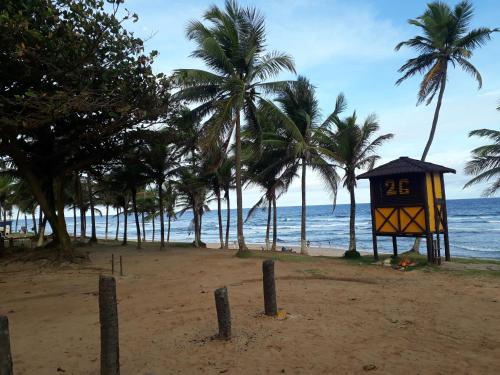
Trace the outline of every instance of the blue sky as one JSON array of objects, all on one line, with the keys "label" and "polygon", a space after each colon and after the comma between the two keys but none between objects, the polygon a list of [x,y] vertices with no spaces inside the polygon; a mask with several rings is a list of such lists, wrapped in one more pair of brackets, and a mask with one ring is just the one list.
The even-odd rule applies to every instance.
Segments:
[{"label": "blue sky", "polygon": [[[316,87],[321,108],[325,114],[332,110],[336,96],[341,92],[345,94],[349,104],[346,115],[356,110],[361,121],[370,113],[377,113],[382,132],[394,132],[395,138],[379,149],[382,163],[400,156],[420,157],[426,142],[432,119],[435,104],[416,106],[416,96],[420,77],[408,81],[397,87],[393,85],[399,76],[396,70],[415,52],[408,50],[394,51],[394,45],[415,35],[418,30],[406,22],[410,18],[415,18],[423,12],[427,2],[416,0],[353,0],[349,1],[297,0],[240,1],[256,7],[265,15],[269,49],[287,52],[294,57],[298,74],[307,76]],[[482,143],[480,139],[468,139],[468,131],[484,127],[500,129],[500,112],[495,109],[500,100],[500,32],[486,46],[476,51],[471,61],[483,75],[483,86],[481,90],[470,76],[460,70],[451,70],[436,136],[428,157],[429,161],[455,168],[458,174],[446,176],[447,195],[450,199],[479,197],[484,185],[462,190],[468,176],[463,175],[463,168],[470,155],[470,150]],[[169,0],[127,0],[124,7],[139,15],[138,23],[126,25],[138,36],[146,40],[146,48],[160,51],[155,70],[168,73],[177,68],[204,68],[202,63],[188,56],[195,46],[185,38],[185,27],[190,19],[199,19],[208,6],[213,3],[223,6],[223,1]],[[475,14],[472,26],[500,27],[500,8],[497,0],[474,0]],[[308,204],[329,204],[332,200],[315,174],[308,171]],[[282,206],[300,205],[300,181],[298,177],[287,193],[277,203]],[[362,180],[357,190],[357,202],[369,202],[368,183]],[[252,206],[260,195],[258,189],[248,189],[244,195],[244,207]],[[348,193],[342,190],[338,195],[338,203],[348,203]],[[279,78],[293,78],[288,73]],[[445,1],[453,6],[457,1]]]}]

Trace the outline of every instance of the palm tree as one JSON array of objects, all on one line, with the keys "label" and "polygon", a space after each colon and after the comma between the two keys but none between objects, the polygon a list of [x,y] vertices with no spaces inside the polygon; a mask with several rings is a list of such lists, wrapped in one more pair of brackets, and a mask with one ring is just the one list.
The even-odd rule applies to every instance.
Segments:
[{"label": "palm tree", "polygon": [[157,187],[158,191],[158,213],[160,217],[160,248],[165,248],[165,241],[164,206],[164,193],[163,186],[167,180],[176,174],[179,163],[178,161],[184,150],[180,147],[180,143],[175,143],[172,129],[165,128],[159,131],[145,133],[144,137],[146,141],[144,155],[144,159],[146,170],[146,174],[153,180]]},{"label": "palm tree", "polygon": [[176,188],[178,192],[178,204],[181,209],[178,214],[183,215],[187,210],[192,210],[193,214],[192,224],[195,238],[193,244],[196,247],[201,247],[205,245],[201,240],[202,217],[205,212],[209,211],[208,204],[210,196],[210,192],[205,175],[202,173],[201,168],[197,168],[193,169],[191,166],[187,166],[179,170],[179,179],[176,183]]},{"label": "palm tree", "polygon": [[305,77],[299,76],[297,81],[288,83],[283,86],[276,99],[277,105],[269,101],[261,100],[261,108],[270,118],[278,123],[283,131],[268,135],[263,142],[282,150],[282,158],[301,161],[301,186],[302,198],[301,221],[301,254],[307,254],[306,239],[306,170],[308,166],[317,171],[324,180],[335,196],[339,178],[333,166],[329,164],[325,157],[325,153],[320,144],[322,131],[329,127],[332,123],[345,108],[345,100],[342,94],[337,97],[334,110],[324,121],[320,123],[320,112],[315,93],[315,88]]},{"label": "palm tree", "polygon": [[243,231],[241,149],[241,112],[243,111],[248,124],[257,125],[255,121],[255,101],[260,95],[273,89],[276,85],[264,81],[277,76],[282,69],[294,72],[294,65],[290,56],[277,52],[265,53],[265,36],[264,17],[254,8],[240,7],[235,0],[225,0],[225,10],[213,5],[205,12],[203,17],[208,26],[199,21],[193,21],[187,26],[187,39],[195,41],[197,47],[192,56],[203,60],[211,71],[188,69],[176,71],[176,75],[184,88],[181,92],[181,98],[202,104],[193,110],[199,117],[210,116],[205,126],[205,144],[212,145],[216,139],[225,139],[225,145],[229,144],[234,128],[235,132],[235,174],[237,205],[237,231],[239,252],[247,251]]},{"label": "palm tree", "polygon": [[417,105],[425,101],[427,105],[431,103],[437,92],[438,96],[430,133],[421,159],[425,160],[431,146],[434,137],[447,80],[449,63],[454,67],[458,66],[467,73],[471,74],[481,89],[482,81],[480,73],[470,62],[474,49],[482,46],[491,39],[491,34],[500,30],[482,27],[470,30],[470,24],[473,17],[473,7],[469,1],[460,1],[453,10],[446,4],[440,1],[435,1],[428,4],[425,12],[416,19],[409,19],[409,23],[420,28],[423,34],[398,44],[394,49],[398,50],[404,46],[411,47],[420,54],[416,57],[408,60],[398,71],[404,75],[396,81],[397,86],[407,79],[417,74],[425,74],[419,89]]},{"label": "palm tree", "polygon": [[472,150],[472,160],[467,162],[465,169],[465,172],[470,175],[475,175],[475,177],[468,181],[464,187],[465,188],[477,183],[485,181],[491,182],[490,186],[484,190],[483,195],[488,196],[494,195],[500,188],[500,131],[491,129],[478,129],[470,132],[468,136],[476,136],[489,138],[491,143]]},{"label": "palm tree", "polygon": [[223,248],[228,250],[229,246],[229,235],[230,229],[231,215],[230,194],[229,196],[230,189],[234,189],[234,181],[235,177],[234,170],[234,157],[225,155],[223,159],[220,163],[218,167],[216,172],[217,176],[220,186],[224,193],[224,198],[226,202],[226,222],[225,239]]},{"label": "palm tree", "polygon": [[171,220],[176,218],[176,214],[175,210],[177,203],[177,199],[178,195],[176,189],[175,191],[174,185],[170,180],[166,185],[164,197],[164,208],[167,215],[168,224],[167,225],[167,247],[170,241]]},{"label": "palm tree", "polygon": [[[270,249],[269,242],[271,223],[271,217],[273,224],[273,238],[271,251],[276,251],[277,235],[277,212],[276,201],[280,196],[286,192],[294,178],[297,176],[298,162],[295,157],[284,157],[282,150],[274,145],[263,142],[258,153],[254,151],[259,149],[258,141],[251,132],[246,132],[243,151],[245,163],[247,166],[245,170],[245,179],[248,183],[260,187],[263,192],[261,197],[249,211],[247,215],[246,222],[253,216],[257,209],[267,209],[267,221],[265,238],[266,250]],[[279,126],[260,109],[257,114],[264,138],[265,139],[280,132]]]},{"label": "palm tree", "polygon": [[371,170],[379,156],[374,154],[376,149],[384,142],[392,138],[394,134],[388,134],[380,135],[373,139],[373,138],[380,128],[375,115],[369,115],[362,125],[357,124],[356,112],[353,115],[344,119],[336,119],[333,121],[336,127],[335,131],[325,131],[325,138],[323,146],[328,151],[331,158],[339,167],[344,170],[343,185],[349,192],[350,198],[350,232],[349,249],[344,253],[345,257],[359,257],[360,255],[356,248],[355,225],[356,203],[355,204],[356,169],[366,169]]}]

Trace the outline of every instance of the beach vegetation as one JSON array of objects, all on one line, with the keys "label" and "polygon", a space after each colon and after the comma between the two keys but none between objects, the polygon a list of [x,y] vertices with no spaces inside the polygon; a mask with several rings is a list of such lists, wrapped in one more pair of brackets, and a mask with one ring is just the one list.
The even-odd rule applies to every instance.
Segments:
[{"label": "beach vegetation", "polygon": [[321,142],[322,147],[335,163],[335,168],[343,170],[342,182],[344,187],[348,190],[350,198],[349,244],[348,250],[343,255],[348,258],[355,258],[361,256],[356,248],[355,220],[356,210],[355,190],[356,186],[356,170],[371,170],[380,156],[376,154],[377,148],[394,136],[391,133],[379,135],[376,133],[381,129],[375,115],[369,115],[361,125],[357,123],[357,117],[355,112],[350,116],[342,120],[337,116],[332,119],[334,130],[326,129],[323,134],[324,138]]},{"label": "beach vegetation", "polygon": [[198,105],[192,110],[199,118],[208,117],[203,129],[202,145],[211,145],[222,138],[227,148],[234,132],[234,141],[235,179],[237,215],[237,235],[239,250],[246,251],[243,229],[243,215],[241,143],[242,113],[248,126],[259,127],[255,117],[257,99],[269,91],[273,91],[277,84],[268,80],[274,78],[283,70],[294,72],[294,63],[289,55],[276,51],[266,52],[265,47],[266,34],[264,16],[254,8],[240,6],[236,1],[226,0],[224,10],[214,5],[203,14],[203,21],[192,20],[187,27],[187,37],[196,43],[197,47],[192,53],[193,57],[201,59],[207,66],[209,70],[188,69],[180,69],[174,74],[182,88],[178,98]]},{"label": "beach vegetation", "polygon": [[465,168],[467,174],[475,176],[465,184],[464,188],[468,187],[481,182],[488,182],[489,186],[483,191],[483,196],[491,196],[500,190],[500,131],[492,129],[478,129],[470,132],[468,136],[477,136],[488,139],[489,143],[485,145],[478,147],[471,151],[472,156],[472,160],[468,161]]}]

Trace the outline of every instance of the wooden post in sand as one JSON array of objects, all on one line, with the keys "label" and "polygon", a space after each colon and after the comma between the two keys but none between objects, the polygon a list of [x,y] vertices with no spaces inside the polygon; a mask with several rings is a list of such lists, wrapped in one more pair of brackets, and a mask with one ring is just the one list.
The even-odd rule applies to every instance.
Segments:
[{"label": "wooden post in sand", "polygon": [[120,265],[120,276],[123,276],[123,266],[122,257],[121,254],[119,259]]},{"label": "wooden post in sand", "polygon": [[13,375],[12,359],[11,354],[10,344],[9,325],[7,316],[0,315],[0,375]]},{"label": "wooden post in sand", "polygon": [[100,375],[120,375],[119,358],[119,348],[118,319],[116,293],[116,283],[114,277],[105,276],[101,275],[99,281],[99,313],[101,332],[101,362]]},{"label": "wooden post in sand", "polygon": [[269,316],[276,316],[277,314],[276,292],[275,285],[274,264],[274,260],[265,260],[262,265],[263,277],[264,304],[265,308],[265,314]]},{"label": "wooden post in sand", "polygon": [[217,315],[219,331],[219,337],[223,339],[227,340],[231,339],[231,318],[227,287],[222,288],[216,289],[214,293],[216,306]]}]

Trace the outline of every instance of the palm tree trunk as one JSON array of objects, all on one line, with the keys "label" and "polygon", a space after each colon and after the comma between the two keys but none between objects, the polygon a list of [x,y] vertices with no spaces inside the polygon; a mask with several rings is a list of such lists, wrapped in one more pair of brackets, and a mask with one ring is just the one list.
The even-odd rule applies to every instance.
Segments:
[{"label": "palm tree trunk", "polygon": [[165,246],[165,241],[164,228],[165,230],[164,223],[164,212],[163,203],[163,187],[162,189],[163,182],[158,181],[158,189],[159,205],[160,225],[160,248],[164,248]]},{"label": "palm tree trunk", "polygon": [[28,229],[27,216],[25,212],[24,215],[24,219],[26,231],[28,231]]},{"label": "palm tree trunk", "polygon": [[155,218],[153,214],[152,216],[152,242],[154,242],[155,238]]},{"label": "palm tree trunk", "polygon": [[33,228],[34,234],[36,237],[37,233],[37,227],[35,215],[36,206],[32,211],[32,216]]},{"label": "palm tree trunk", "polygon": [[118,241],[119,232],[120,214],[120,209],[121,208],[117,207],[117,212],[116,216],[117,220],[116,224],[116,228],[115,241]]},{"label": "palm tree trunk", "polygon": [[355,227],[355,220],[356,208],[355,197],[354,186],[350,186],[349,188],[350,200],[350,225],[349,230],[350,228],[349,236],[350,240],[349,241],[349,251],[356,251]]},{"label": "palm tree trunk", "polygon": [[198,232],[199,223],[199,219],[197,211],[195,207],[193,207],[193,213],[194,229],[194,233],[195,237],[194,242],[194,246],[197,247],[199,246],[198,236],[199,230]]},{"label": "palm tree trunk", "polygon": [[91,234],[90,243],[97,243],[96,227],[95,214],[94,198],[93,196],[91,179],[89,175],[87,177],[87,182],[89,198],[89,202],[91,217]]},{"label": "palm tree trunk", "polygon": [[76,206],[76,202],[74,202],[73,207],[73,236],[76,240],[77,234],[76,236],[77,228],[77,221]]},{"label": "palm tree trunk", "polygon": [[128,210],[127,203],[125,203],[124,208],[124,230],[122,246],[126,246],[128,241],[127,235],[128,223]]},{"label": "palm tree trunk", "polygon": [[145,220],[144,211],[141,211],[142,228],[143,236],[143,240],[145,243],[146,239],[145,222]]},{"label": "palm tree trunk", "polygon": [[134,190],[132,190],[132,201],[134,214],[136,226],[137,238],[137,249],[141,249],[141,231],[140,227],[139,216],[137,208],[137,203],[136,199],[137,193],[134,188]]},{"label": "palm tree trunk", "polygon": [[306,163],[305,158],[302,158],[302,167],[301,186],[302,198],[301,221],[301,254],[307,254],[306,239]]},{"label": "palm tree trunk", "polygon": [[20,211],[18,207],[16,218],[15,225],[15,232],[17,233],[18,226],[18,222],[20,213]]},{"label": "palm tree trunk", "polygon": [[[443,98],[446,86],[447,74],[447,65],[446,63],[444,74],[441,81],[440,92],[439,90],[438,98],[435,110],[432,124],[430,134],[423,153],[421,159],[423,161],[425,161],[433,141],[438,121]],[[409,251],[412,252],[419,253],[421,239],[418,237],[416,237],[412,249]]]},{"label": "palm tree trunk", "polygon": [[272,244],[271,251],[276,251],[277,239],[277,214],[276,197],[273,197],[272,201],[273,205],[273,240]]},{"label": "palm tree trunk", "polygon": [[269,238],[270,232],[271,218],[272,200],[269,200],[268,198],[268,212],[267,221],[266,234],[265,238],[266,250],[269,250]]},{"label": "palm tree trunk", "polygon": [[229,190],[225,190],[226,208],[227,211],[226,216],[226,227],[225,240],[225,244],[224,248],[227,249],[229,248],[229,240],[230,222],[231,218],[230,209],[230,203]]},{"label": "palm tree trunk", "polygon": [[170,240],[171,221],[171,216],[172,215],[168,214],[168,220],[167,237],[167,245],[169,244]]},{"label": "palm tree trunk", "polygon": [[220,242],[220,249],[222,249],[224,248],[224,244],[222,222],[221,202],[221,197],[220,190],[218,187],[216,190],[217,199],[218,219],[219,232]]},{"label": "palm tree trunk", "polygon": [[106,204],[105,222],[105,240],[109,239],[108,238],[108,225],[109,209],[109,204]]},{"label": "palm tree trunk", "polygon": [[243,227],[243,216],[242,187],[241,164],[241,133],[240,114],[239,110],[236,114],[236,140],[235,163],[235,167],[236,171],[235,175],[236,179],[237,214],[237,224],[238,252],[244,252],[248,250],[244,240]]}]

